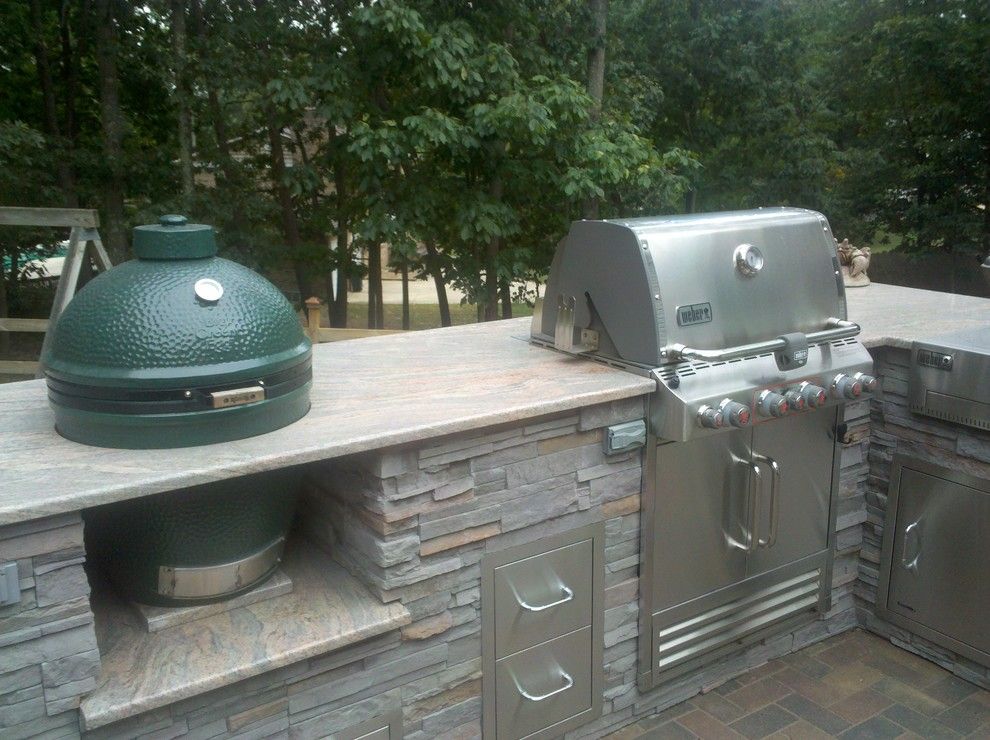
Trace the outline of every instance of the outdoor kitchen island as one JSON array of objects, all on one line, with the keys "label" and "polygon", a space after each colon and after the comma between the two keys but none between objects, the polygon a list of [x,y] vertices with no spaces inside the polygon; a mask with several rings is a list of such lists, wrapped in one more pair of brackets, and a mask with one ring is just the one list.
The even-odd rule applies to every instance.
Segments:
[{"label": "outdoor kitchen island", "polygon": [[[587,680],[573,679],[582,697],[560,718],[581,717],[573,736],[598,736],[706,691],[767,661],[861,624],[987,688],[988,668],[877,618],[875,610],[889,464],[895,449],[990,478],[990,433],[911,415],[905,402],[906,354],[911,341],[947,331],[990,326],[990,301],[875,284],[847,292],[850,319],[864,327],[860,338],[875,356],[881,389],[874,400],[847,404],[835,517],[830,611],[650,691],[639,692],[638,677],[641,449],[606,456],[602,441],[609,427],[642,419],[653,380],[530,344],[528,321],[517,320],[314,347],[313,410],[296,424],[262,436],[205,447],[143,451],[99,449],[68,442],[55,434],[42,381],[0,386],[0,567],[16,562],[20,599],[0,609],[0,736],[261,737],[474,737],[495,709],[495,676],[511,657],[500,653],[503,597],[498,572],[564,551],[571,554],[555,564],[586,580],[587,599],[574,597],[570,621],[503,638],[521,650],[537,650],[580,633],[592,635]],[[295,584],[292,592],[154,633],[141,632],[129,609],[86,575],[80,512],[90,507],[292,465],[307,465],[307,480],[284,568]],[[545,692],[552,685],[534,682],[527,690]],[[535,614],[547,604],[527,604]]]}]

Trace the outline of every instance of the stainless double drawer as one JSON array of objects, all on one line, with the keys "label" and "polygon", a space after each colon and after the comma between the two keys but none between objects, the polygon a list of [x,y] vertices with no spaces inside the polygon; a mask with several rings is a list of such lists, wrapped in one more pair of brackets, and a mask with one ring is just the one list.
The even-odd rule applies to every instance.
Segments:
[{"label": "stainless double drawer", "polygon": [[484,724],[486,738],[533,738],[557,736],[600,715],[602,692],[603,559],[604,525],[596,525],[487,556],[483,562],[483,676]]}]

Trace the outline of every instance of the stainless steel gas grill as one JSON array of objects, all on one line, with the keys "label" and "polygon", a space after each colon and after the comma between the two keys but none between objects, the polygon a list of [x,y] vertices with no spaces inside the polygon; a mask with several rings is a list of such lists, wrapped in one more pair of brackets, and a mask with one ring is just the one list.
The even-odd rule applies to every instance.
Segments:
[{"label": "stainless steel gas grill", "polygon": [[575,223],[555,254],[542,311],[534,317],[533,341],[655,377],[658,389],[650,400],[642,502],[641,636],[641,686],[645,689],[686,672],[720,654],[775,633],[828,608],[838,462],[835,433],[842,404],[875,390],[871,357],[856,337],[860,327],[847,320],[844,289],[832,233],[823,215],[802,209],[775,208],[728,213]]}]

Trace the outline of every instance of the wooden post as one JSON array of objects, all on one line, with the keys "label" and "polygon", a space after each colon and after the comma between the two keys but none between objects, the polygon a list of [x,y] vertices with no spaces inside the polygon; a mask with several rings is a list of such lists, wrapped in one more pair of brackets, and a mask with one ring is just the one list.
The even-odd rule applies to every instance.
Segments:
[{"label": "wooden post", "polygon": [[321,306],[322,302],[318,297],[312,296],[305,301],[306,319],[306,332],[313,344],[319,343],[319,335],[321,319]]}]

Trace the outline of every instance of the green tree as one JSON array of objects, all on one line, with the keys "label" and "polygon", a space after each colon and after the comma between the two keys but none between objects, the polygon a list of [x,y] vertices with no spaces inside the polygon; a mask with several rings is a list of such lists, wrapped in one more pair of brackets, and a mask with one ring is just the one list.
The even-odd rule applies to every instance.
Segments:
[{"label": "green tree", "polygon": [[911,0],[898,3],[841,3],[830,27],[843,30],[841,44],[836,44],[823,64],[836,83],[833,100],[835,136],[843,155],[833,177],[833,203],[844,229],[863,238],[894,237],[908,250],[951,249],[990,251],[990,89],[990,7],[985,2],[962,0],[934,3]]}]

